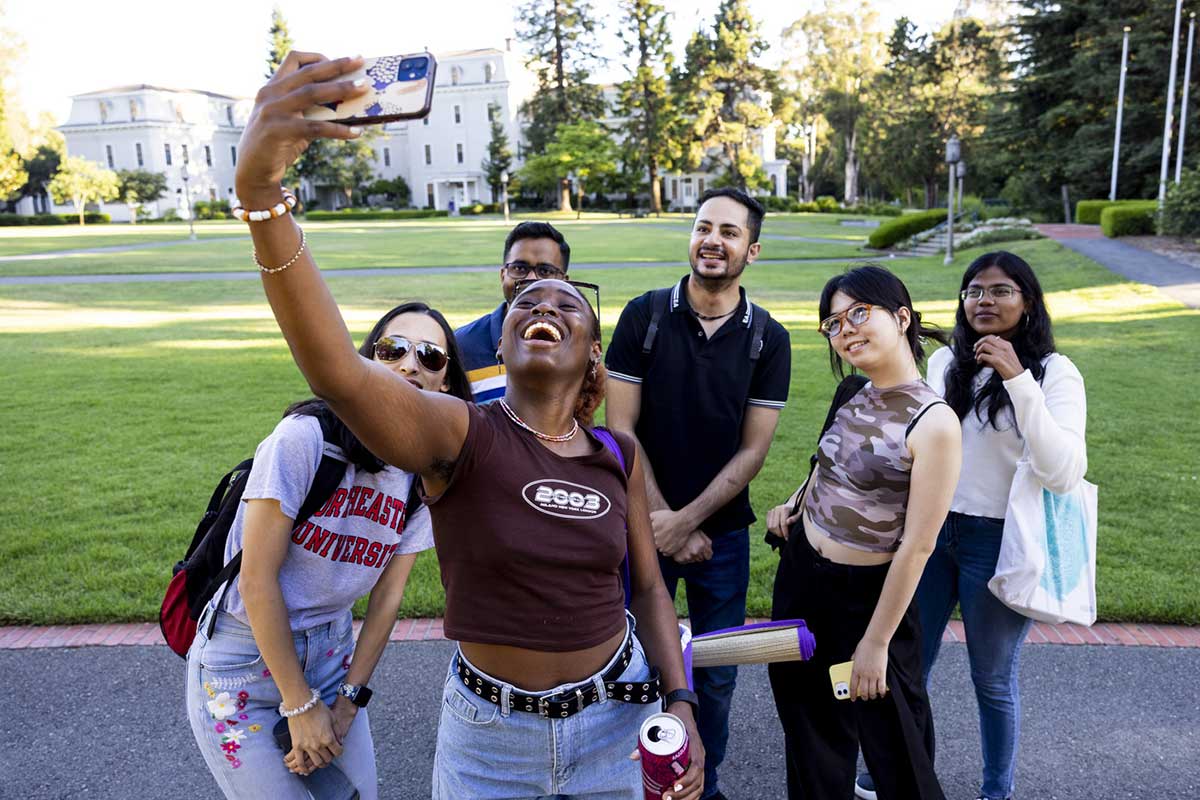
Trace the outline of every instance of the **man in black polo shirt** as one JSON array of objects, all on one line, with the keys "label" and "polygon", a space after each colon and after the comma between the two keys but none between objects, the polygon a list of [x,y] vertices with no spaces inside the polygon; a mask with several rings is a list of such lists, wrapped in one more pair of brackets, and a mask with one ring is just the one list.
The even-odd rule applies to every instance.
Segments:
[{"label": "man in black polo shirt", "polygon": [[[625,306],[607,352],[607,425],[635,435],[642,453],[656,546],[667,587],[674,597],[679,579],[685,580],[690,618],[696,634],[743,624],[749,573],[749,526],[754,520],[747,486],[763,464],[789,390],[791,353],[788,332],[762,309],[750,303],[739,283],[743,271],[760,253],[758,238],[764,211],[758,201],[735,189],[706,191],[696,216],[689,246],[691,273],[674,286],[646,293]],[[728,715],[736,678],[736,666],[695,670],[695,688],[700,697],[698,726],[706,751],[704,798],[721,798],[716,771],[724,756],[728,734]]]}]

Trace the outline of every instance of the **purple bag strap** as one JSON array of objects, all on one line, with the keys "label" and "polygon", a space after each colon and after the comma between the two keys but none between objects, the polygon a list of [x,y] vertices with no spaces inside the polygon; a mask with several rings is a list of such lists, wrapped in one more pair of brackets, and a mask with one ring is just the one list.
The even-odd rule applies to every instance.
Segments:
[{"label": "purple bag strap", "polygon": [[[612,433],[606,428],[602,426],[597,426],[592,429],[593,434],[608,449],[614,454],[623,472],[629,475],[629,468],[620,447]],[[625,600],[625,609],[629,608],[631,600],[631,577],[628,553],[628,540],[627,548],[622,564],[622,578]]]}]

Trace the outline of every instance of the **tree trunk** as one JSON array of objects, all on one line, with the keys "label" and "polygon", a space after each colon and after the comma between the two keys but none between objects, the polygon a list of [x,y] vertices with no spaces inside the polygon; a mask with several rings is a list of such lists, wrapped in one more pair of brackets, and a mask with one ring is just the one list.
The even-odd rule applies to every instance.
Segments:
[{"label": "tree trunk", "polygon": [[137,219],[137,205],[127,205],[130,212],[130,218],[131,224],[136,225]]},{"label": "tree trunk", "polygon": [[571,197],[571,190],[570,181],[565,178],[560,179],[559,206],[559,211],[569,212],[572,210]]},{"label": "tree trunk", "polygon": [[82,198],[73,199],[79,216],[79,226],[85,226],[85,203]]},{"label": "tree trunk", "polygon": [[844,173],[844,205],[854,205],[858,199],[858,165],[856,148],[857,142],[857,129],[852,129],[849,135],[845,136],[846,154]]},{"label": "tree trunk", "polygon": [[581,218],[583,186],[582,181],[578,181],[576,186],[576,190],[577,208],[576,207],[577,220]]},{"label": "tree trunk", "polygon": [[[554,0],[553,6],[554,16],[553,36],[555,44],[555,57],[556,91],[559,108],[559,124],[565,122],[567,114],[564,68],[564,61],[561,26],[560,21],[561,17],[560,4],[559,0]],[[568,199],[568,211],[569,209],[569,197]]]},{"label": "tree trunk", "polygon": [[662,210],[661,186],[658,174],[658,165],[656,159],[652,156],[649,161],[649,171],[650,194],[651,209],[656,216],[661,215]]},{"label": "tree trunk", "polygon": [[924,191],[924,207],[926,210],[934,208],[937,202],[937,184],[931,179],[927,177],[922,179]]}]

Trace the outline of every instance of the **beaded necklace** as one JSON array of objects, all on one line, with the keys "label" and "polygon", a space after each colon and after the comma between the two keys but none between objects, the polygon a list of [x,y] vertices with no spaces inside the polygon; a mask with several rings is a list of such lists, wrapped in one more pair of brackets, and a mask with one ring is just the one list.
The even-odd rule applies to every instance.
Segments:
[{"label": "beaded necklace", "polygon": [[542,440],[551,442],[560,443],[566,442],[570,440],[575,436],[579,429],[579,425],[578,420],[573,420],[573,427],[568,433],[559,435],[552,435],[541,432],[535,429],[522,420],[508,404],[505,399],[501,398],[499,402],[506,415],[517,425]]}]

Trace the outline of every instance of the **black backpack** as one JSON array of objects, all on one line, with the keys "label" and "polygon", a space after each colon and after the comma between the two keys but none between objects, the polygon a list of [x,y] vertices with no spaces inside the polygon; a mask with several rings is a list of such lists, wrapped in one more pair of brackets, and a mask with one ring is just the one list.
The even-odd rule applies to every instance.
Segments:
[{"label": "black backpack", "polygon": [[[239,574],[242,558],[241,550],[226,565],[224,558],[226,542],[241,501],[253,462],[252,458],[241,462],[223,477],[217,485],[183,559],[176,564],[160,609],[159,622],[164,639],[174,652],[185,658],[196,633],[197,622],[205,607],[220,588]],[[333,496],[345,474],[346,462],[324,453],[310,489],[297,514],[295,526],[300,527]],[[329,419],[323,414],[317,414],[324,440],[328,442],[332,439]],[[214,614],[208,632],[211,637],[215,618]],[[410,512],[406,505],[405,516]]]},{"label": "black backpack", "polygon": [[[651,302],[653,310],[651,319],[643,341],[642,351],[643,355],[648,355],[652,350],[662,317],[669,312],[672,294],[675,287],[667,287],[654,290]],[[765,328],[770,316],[766,310],[755,304],[751,303],[754,315],[753,334],[751,338],[751,344],[748,356],[751,361],[757,361],[761,355]]]}]

